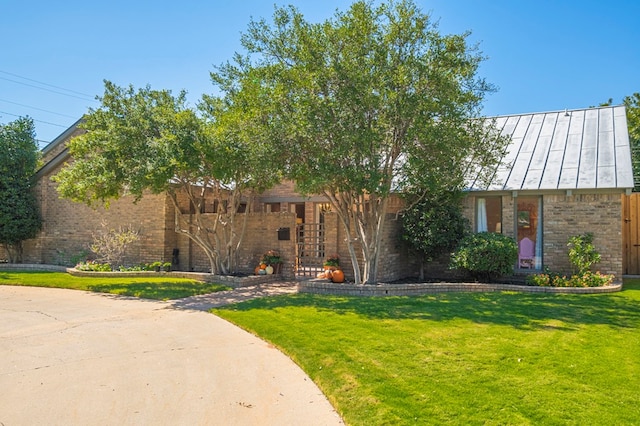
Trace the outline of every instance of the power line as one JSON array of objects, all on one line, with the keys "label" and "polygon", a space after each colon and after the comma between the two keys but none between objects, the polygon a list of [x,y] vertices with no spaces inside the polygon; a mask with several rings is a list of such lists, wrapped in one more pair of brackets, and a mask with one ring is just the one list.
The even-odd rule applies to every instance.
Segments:
[{"label": "power line", "polygon": [[[36,119],[30,118],[35,122],[37,122],[49,125],[65,128],[69,126],[66,126],[58,124]],[[3,111],[0,110],[0,114],[5,114],[17,117],[23,117],[21,116],[16,114],[10,113]]]},{"label": "power line", "polygon": [[[69,89],[63,87],[50,84],[26,77],[13,73],[1,70],[0,69],[0,73],[6,74],[11,76],[30,81],[43,85],[54,88],[62,90],[84,96],[94,100],[92,95]],[[13,80],[8,80],[11,81]]]},{"label": "power line", "polygon": [[[75,98],[80,99],[86,101],[91,101],[98,102],[94,99],[90,99],[66,93],[61,92],[30,84],[14,80],[4,77],[0,77],[0,79],[27,86],[32,87],[61,95]],[[67,89],[62,89],[65,90]]]},{"label": "power line", "polygon": [[36,107],[15,102],[3,99],[0,99],[0,102],[3,102],[12,104],[24,107],[41,111],[49,113],[68,118],[73,118],[71,119],[78,118],[69,115],[56,112]]}]

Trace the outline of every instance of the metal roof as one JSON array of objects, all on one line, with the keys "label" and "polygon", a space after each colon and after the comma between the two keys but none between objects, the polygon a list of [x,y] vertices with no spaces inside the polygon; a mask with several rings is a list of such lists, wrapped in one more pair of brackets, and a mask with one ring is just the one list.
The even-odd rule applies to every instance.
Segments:
[{"label": "metal roof", "polygon": [[494,117],[495,125],[500,134],[512,138],[503,160],[497,167],[489,184],[474,180],[468,180],[468,189],[472,191],[529,190],[608,189],[633,189],[634,183],[625,106],[604,107]]}]

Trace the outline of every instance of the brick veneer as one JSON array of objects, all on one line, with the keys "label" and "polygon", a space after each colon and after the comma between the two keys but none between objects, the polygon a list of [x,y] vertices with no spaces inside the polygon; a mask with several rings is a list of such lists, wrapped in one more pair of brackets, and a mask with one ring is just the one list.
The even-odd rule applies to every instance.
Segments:
[{"label": "brick veneer", "polygon": [[[44,221],[42,230],[37,238],[25,242],[24,262],[69,265],[79,254],[86,251],[94,232],[98,231],[103,223],[112,228],[131,225],[141,233],[141,240],[132,246],[127,255],[128,263],[172,261],[173,249],[179,249],[179,268],[186,271],[208,271],[209,263],[202,250],[184,235],[175,233],[174,208],[169,198],[162,194],[158,195],[147,194],[136,204],[129,196],[112,202],[109,209],[98,207],[94,209],[59,198],[54,184],[50,179],[63,165],[57,165],[40,176],[36,189]],[[594,244],[603,257],[596,267],[602,272],[622,276],[621,193],[576,194],[572,196],[562,192],[543,195],[543,263],[556,272],[571,273],[571,267],[567,253],[567,241],[570,236],[589,231],[595,235]],[[285,261],[283,268],[283,278],[294,278],[296,248],[295,237],[296,215],[289,210],[293,203],[305,203],[305,221],[309,223],[317,221],[315,203],[326,202],[321,196],[302,197],[294,192],[294,183],[285,182],[259,195],[253,212],[249,213],[245,237],[238,255],[238,263],[241,272],[251,273],[264,252],[271,249],[280,251]],[[402,201],[398,198],[391,198],[380,250],[379,281],[389,281],[417,274],[418,265],[400,238],[401,223],[394,213],[402,207]],[[344,229],[335,213],[327,213],[325,217],[325,253],[339,253],[346,278],[354,279]],[[511,193],[502,193],[502,233],[513,237],[515,233],[514,212],[514,199]],[[464,200],[463,211],[474,227],[476,194],[471,194]],[[65,144],[61,143],[45,150],[44,159],[49,161],[63,154]],[[280,213],[262,213],[265,203],[280,203]],[[280,241],[277,237],[278,228],[290,228],[290,240]],[[446,271],[446,261],[429,265],[434,270]],[[0,259],[6,256],[0,248]],[[181,213],[188,216],[188,208]],[[76,129],[72,135],[82,132]]]},{"label": "brick veneer", "polygon": [[[570,237],[587,232],[594,233],[594,245],[601,255],[601,262],[594,266],[594,270],[621,277],[623,272],[622,222],[622,201],[620,192],[568,195],[564,193],[542,194],[543,214],[542,218],[543,234],[543,265],[549,267],[552,271],[567,274],[572,273],[572,266],[569,260],[567,242]],[[512,195],[502,195],[502,233],[515,238],[514,199]],[[475,195],[471,195],[466,198],[464,205],[464,212],[475,230]],[[488,192],[485,196],[491,196]]]}]

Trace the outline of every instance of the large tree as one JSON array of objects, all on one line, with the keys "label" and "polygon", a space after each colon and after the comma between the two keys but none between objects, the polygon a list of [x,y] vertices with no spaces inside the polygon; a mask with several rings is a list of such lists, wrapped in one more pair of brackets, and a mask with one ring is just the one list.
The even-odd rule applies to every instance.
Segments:
[{"label": "large tree", "polygon": [[[236,255],[243,238],[247,215],[238,215],[242,203],[247,203],[246,210],[251,210],[252,191],[260,191],[273,184],[278,176],[265,160],[269,155],[246,134],[246,124],[234,108],[215,98],[209,98],[205,114],[201,114],[186,106],[186,94],[182,91],[177,97],[165,90],[121,88],[106,80],[100,107],[86,114],[81,125],[88,132],[71,140],[69,146],[72,159],[54,178],[59,183],[58,190],[62,196],[91,205],[97,202],[108,204],[110,200],[129,194],[138,199],[149,193],[167,193],[175,208],[175,230],[191,239],[204,250],[209,259],[212,273],[232,273],[237,271]],[[187,207],[181,200],[184,195],[188,201]],[[204,214],[214,209],[213,214]]]},{"label": "large tree", "polygon": [[632,157],[632,162],[634,173],[635,191],[640,191],[640,93],[637,92],[624,98],[623,103],[626,108]]},{"label": "large tree", "polygon": [[375,6],[371,2],[357,1],[345,12],[337,12],[332,19],[319,23],[309,23],[295,7],[276,8],[273,22],[253,21],[241,39],[247,54],[218,68],[217,81],[237,81],[233,89],[260,84],[259,110],[269,111],[267,125],[280,133],[274,140],[287,160],[286,171],[304,194],[325,194],[345,227],[356,283],[375,283],[389,197],[393,191],[422,188],[428,193],[462,187],[470,159],[480,167],[495,163],[503,152],[503,146],[490,133],[485,121],[477,119],[483,98],[493,88],[476,75],[483,56],[467,42],[467,35],[441,35],[435,23],[410,0],[401,0]]},{"label": "large tree", "polygon": [[13,263],[18,263],[22,261],[23,241],[35,237],[42,226],[36,198],[33,192],[34,178],[39,159],[39,151],[35,136],[35,129],[32,118],[20,118],[0,127],[0,242],[8,253],[9,261]]}]

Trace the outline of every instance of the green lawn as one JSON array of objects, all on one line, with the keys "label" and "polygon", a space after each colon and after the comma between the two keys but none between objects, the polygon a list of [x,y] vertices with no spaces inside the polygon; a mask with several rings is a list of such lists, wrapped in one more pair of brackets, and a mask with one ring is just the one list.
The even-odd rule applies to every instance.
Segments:
[{"label": "green lawn", "polygon": [[219,284],[205,283],[198,281],[180,278],[173,278],[160,276],[156,277],[78,277],[62,272],[18,271],[0,271],[0,285],[15,285],[73,289],[130,296],[150,299],[165,300],[182,298],[200,294],[204,294],[229,289],[228,287]]},{"label": "green lawn", "polygon": [[505,293],[450,293],[416,297],[365,298],[307,295],[292,295],[252,301],[214,310],[215,314],[227,319],[271,342],[293,358],[322,389],[349,425],[449,424],[482,425],[526,424],[623,425],[640,424],[640,280],[626,282],[623,292],[598,295],[558,295]]}]

